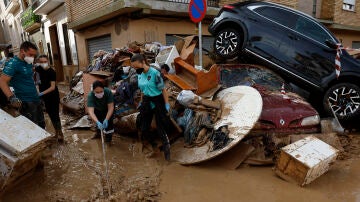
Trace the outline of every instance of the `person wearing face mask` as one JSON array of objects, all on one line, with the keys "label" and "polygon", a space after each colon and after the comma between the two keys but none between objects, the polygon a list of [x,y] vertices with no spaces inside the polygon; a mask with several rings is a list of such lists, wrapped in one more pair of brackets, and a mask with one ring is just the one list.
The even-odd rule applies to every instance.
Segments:
[{"label": "person wearing face mask", "polygon": [[112,139],[112,135],[114,131],[113,123],[114,101],[113,95],[110,89],[105,87],[103,83],[99,81],[95,81],[92,85],[92,91],[88,94],[87,105],[88,109],[88,113],[93,121],[96,123],[97,129],[96,133],[93,139],[101,138],[101,129],[105,134],[105,142],[110,143]]},{"label": "person wearing face mask", "polygon": [[55,134],[57,139],[59,143],[63,143],[64,139],[62,131],[61,120],[60,122],[59,112],[60,98],[58,89],[56,85],[56,72],[49,66],[48,59],[48,55],[40,55],[37,59],[37,64],[35,68],[37,75],[38,73],[39,79],[38,85],[39,87],[39,95],[44,102],[45,108],[49,116],[55,130]]},{"label": "person wearing face mask", "polygon": [[[21,44],[19,54],[6,63],[2,74],[0,77],[0,87],[10,103],[10,105],[18,109],[19,109],[20,113],[41,127],[45,128],[44,116],[39,96],[38,95],[35,83],[33,79],[33,66],[34,58],[37,54],[37,47],[30,42],[26,41]],[[14,90],[14,93],[10,90],[10,86],[12,86]]]},{"label": "person wearing face mask", "polygon": [[165,159],[170,162],[170,143],[167,134],[169,130],[170,122],[171,124],[168,114],[170,107],[168,100],[168,96],[164,87],[164,82],[159,71],[149,65],[146,60],[145,56],[138,54],[131,57],[131,64],[133,68],[135,68],[138,74],[138,86],[142,93],[142,97],[139,106],[140,113],[138,119],[137,125],[140,131],[140,137],[147,138],[151,137],[150,131],[150,127],[152,119],[155,113],[157,133],[161,139],[163,144],[163,148]]}]

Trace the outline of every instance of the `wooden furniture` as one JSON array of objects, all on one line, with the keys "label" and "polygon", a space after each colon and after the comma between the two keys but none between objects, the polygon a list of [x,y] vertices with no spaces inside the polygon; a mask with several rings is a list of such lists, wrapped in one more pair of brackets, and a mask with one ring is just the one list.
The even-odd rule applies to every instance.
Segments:
[{"label": "wooden furniture", "polygon": [[218,86],[218,80],[217,76],[218,72],[218,68],[216,64],[212,66],[209,71],[195,69],[193,66],[187,63],[179,57],[174,60],[176,74],[170,74],[166,75],[167,78],[183,90],[190,90],[194,91],[198,95],[208,91]]}]

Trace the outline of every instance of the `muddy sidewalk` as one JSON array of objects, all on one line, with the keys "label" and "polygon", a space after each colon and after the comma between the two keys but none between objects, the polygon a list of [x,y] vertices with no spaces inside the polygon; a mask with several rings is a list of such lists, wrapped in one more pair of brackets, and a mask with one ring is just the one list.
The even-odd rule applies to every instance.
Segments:
[{"label": "muddy sidewalk", "polygon": [[[162,155],[152,158],[147,158],[136,149],[136,141],[130,138],[117,136],[114,137],[114,143],[107,151],[109,165],[112,196],[113,201],[270,201],[341,201],[360,202],[360,174],[360,134],[340,136],[345,151],[330,171],[311,184],[303,188],[280,179],[273,174],[271,167],[255,167],[243,166],[236,170],[229,170],[211,161],[195,166],[182,166],[175,163],[165,164]],[[58,145],[47,151],[43,158],[44,165],[43,169],[39,169],[31,176],[18,184],[2,197],[2,201],[102,201],[108,201],[103,164],[103,160],[100,140],[91,140],[93,132],[89,130],[66,131],[67,146]]]},{"label": "muddy sidewalk", "polygon": [[[93,131],[83,130],[85,131],[70,131],[66,133],[66,139],[69,143],[65,145],[57,145],[47,151],[43,158],[44,165],[43,169],[39,168],[32,176],[21,182],[9,191],[3,196],[2,201],[108,201],[104,167],[103,166],[103,161],[101,140],[92,140]],[[135,148],[135,145],[132,139],[117,136],[113,138],[113,145],[108,147],[107,154],[111,187],[112,199],[115,201],[136,201],[140,200],[149,201],[157,201],[161,198],[158,188],[162,171],[162,162],[155,159],[149,159],[138,153]]]}]

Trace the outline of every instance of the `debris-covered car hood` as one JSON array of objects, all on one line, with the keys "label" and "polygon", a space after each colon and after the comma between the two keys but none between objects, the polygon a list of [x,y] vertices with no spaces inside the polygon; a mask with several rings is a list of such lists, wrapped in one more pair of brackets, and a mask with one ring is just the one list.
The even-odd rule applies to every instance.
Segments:
[{"label": "debris-covered car hood", "polygon": [[[273,132],[295,132],[299,130],[298,132],[317,132],[320,119],[316,110],[300,96],[294,93],[290,92],[290,87],[286,85],[284,80],[275,73],[264,67],[256,65],[242,64],[235,64],[233,65],[219,65],[220,72],[219,76],[220,82],[225,88],[238,85],[247,85],[256,88],[262,96],[263,100],[263,110],[260,118],[254,130],[265,131],[265,130]],[[283,86],[284,86],[283,93],[281,91]]]}]

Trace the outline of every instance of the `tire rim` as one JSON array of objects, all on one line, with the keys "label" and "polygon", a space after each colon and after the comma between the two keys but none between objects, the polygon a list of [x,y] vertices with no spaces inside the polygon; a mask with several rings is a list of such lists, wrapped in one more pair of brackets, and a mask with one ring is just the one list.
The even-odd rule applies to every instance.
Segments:
[{"label": "tire rim", "polygon": [[236,50],[236,49],[238,45],[238,37],[234,32],[228,31],[227,32],[223,32],[217,37],[216,42],[216,49],[218,52],[219,53],[223,55],[227,55]]},{"label": "tire rim", "polygon": [[329,99],[330,106],[335,113],[339,116],[343,117],[353,113],[359,110],[360,104],[360,92],[357,92],[355,89],[347,87],[344,86],[336,89],[330,94]]}]

